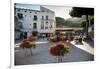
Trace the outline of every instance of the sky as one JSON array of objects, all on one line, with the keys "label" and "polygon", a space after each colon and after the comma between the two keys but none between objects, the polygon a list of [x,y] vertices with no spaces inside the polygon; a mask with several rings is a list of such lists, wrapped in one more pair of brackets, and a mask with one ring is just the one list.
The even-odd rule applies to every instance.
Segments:
[{"label": "sky", "polygon": [[[72,8],[73,7],[64,6],[60,6],[46,5],[41,5],[41,6],[42,6],[51,10],[55,12],[55,16],[57,17],[61,17],[65,19],[71,18],[71,15],[70,17],[69,13]],[[39,5],[37,4],[38,5],[34,4],[23,4],[17,3],[16,6],[18,8],[23,8],[28,9],[39,10],[40,8],[40,5]]]},{"label": "sky", "polygon": [[71,12],[72,7],[62,6],[51,6],[53,5],[49,6],[51,5],[45,5],[47,6],[43,6],[55,12],[56,17],[61,17],[65,19],[71,18],[71,16],[69,14],[70,10]]}]

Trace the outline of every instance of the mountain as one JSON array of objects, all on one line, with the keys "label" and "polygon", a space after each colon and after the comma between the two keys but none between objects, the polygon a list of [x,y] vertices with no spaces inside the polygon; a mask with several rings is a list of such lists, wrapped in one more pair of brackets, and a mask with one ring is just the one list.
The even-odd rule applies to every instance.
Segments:
[{"label": "mountain", "polygon": [[66,20],[73,22],[71,23],[80,23],[82,19],[83,18],[79,18],[73,17],[75,18],[70,18]]}]

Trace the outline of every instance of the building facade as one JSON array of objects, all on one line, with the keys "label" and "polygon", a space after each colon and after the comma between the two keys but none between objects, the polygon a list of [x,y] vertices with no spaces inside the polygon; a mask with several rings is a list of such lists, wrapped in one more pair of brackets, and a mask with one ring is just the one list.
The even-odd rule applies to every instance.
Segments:
[{"label": "building facade", "polygon": [[[23,33],[27,33],[27,36],[29,36],[33,34],[31,33],[35,31],[38,32],[38,36],[42,35],[55,34],[53,33],[55,32],[51,31],[53,27],[54,29],[56,27],[55,23],[56,25],[55,18],[55,13],[52,11],[48,9],[41,6],[40,5],[40,10],[33,10],[31,9],[17,8],[15,5],[15,9],[14,14],[16,15],[13,15],[17,18],[18,22],[17,23],[19,22],[21,26],[20,31],[19,30],[20,34]],[[18,38],[18,31],[15,31],[15,36],[16,34],[15,38]],[[16,23],[15,26],[17,26]]]}]

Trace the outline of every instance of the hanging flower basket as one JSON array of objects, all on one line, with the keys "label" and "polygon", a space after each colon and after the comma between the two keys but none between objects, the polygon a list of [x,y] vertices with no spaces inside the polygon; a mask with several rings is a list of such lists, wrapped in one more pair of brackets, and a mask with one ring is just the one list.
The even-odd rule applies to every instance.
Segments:
[{"label": "hanging flower basket", "polygon": [[60,57],[65,56],[63,55],[69,52],[69,46],[63,43],[56,43],[58,44],[53,44],[50,48],[50,54],[54,56],[58,56],[58,62],[62,62],[62,58]]}]

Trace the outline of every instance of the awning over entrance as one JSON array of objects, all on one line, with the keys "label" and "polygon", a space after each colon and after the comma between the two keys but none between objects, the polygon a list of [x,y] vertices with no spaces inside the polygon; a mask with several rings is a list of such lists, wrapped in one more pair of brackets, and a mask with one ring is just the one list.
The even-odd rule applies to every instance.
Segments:
[{"label": "awning over entrance", "polygon": [[57,32],[67,32],[78,31],[82,31],[84,29],[82,28],[54,28],[50,31]]}]

